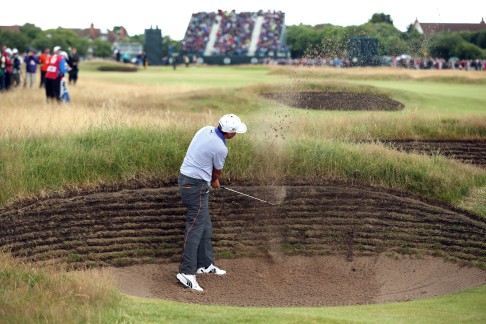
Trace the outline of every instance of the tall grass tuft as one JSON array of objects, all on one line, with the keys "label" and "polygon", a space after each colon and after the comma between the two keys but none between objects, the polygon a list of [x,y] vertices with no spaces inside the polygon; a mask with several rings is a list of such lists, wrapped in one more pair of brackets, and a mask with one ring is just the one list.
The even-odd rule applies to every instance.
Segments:
[{"label": "tall grass tuft", "polygon": [[[263,137],[257,133],[248,133],[228,141],[229,153],[223,174],[223,181],[247,181],[264,184],[299,182],[315,183],[337,179],[406,190],[428,197],[456,204],[474,188],[484,186],[486,182],[486,170],[452,161],[440,156],[431,157],[415,154],[408,154],[390,149],[379,143],[351,143],[334,140],[326,140],[311,138],[272,139]],[[165,129],[151,128],[134,128],[94,130],[85,133],[56,137],[30,138],[20,141],[6,141],[3,145],[9,149],[1,151],[0,178],[4,185],[0,195],[0,204],[4,204],[13,199],[35,194],[46,194],[68,187],[96,186],[101,183],[116,183],[137,179],[155,178],[166,182],[175,181],[189,143],[196,129],[182,130],[174,126]]]},{"label": "tall grass tuft", "polygon": [[57,269],[43,268],[19,261],[4,253],[0,253],[0,322],[5,323],[74,323],[101,322],[104,317],[104,312],[110,311],[116,307],[121,300],[121,296],[113,287],[111,279],[100,271],[69,273]]},{"label": "tall grass tuft", "polygon": [[69,135],[61,137],[52,136],[39,138],[29,138],[22,141],[6,141],[0,144],[9,149],[0,151],[0,158],[4,161],[0,165],[0,178],[4,185],[3,189],[0,193],[0,200],[2,204],[11,196],[25,196],[29,194],[60,190],[67,187],[91,186],[101,183],[122,182],[136,177],[149,178],[155,175],[163,180],[170,178],[178,169],[185,153],[185,146],[190,139],[184,139],[184,134],[171,127],[162,131],[153,128],[143,130],[135,128],[116,129],[106,130],[92,130],[79,135]]}]

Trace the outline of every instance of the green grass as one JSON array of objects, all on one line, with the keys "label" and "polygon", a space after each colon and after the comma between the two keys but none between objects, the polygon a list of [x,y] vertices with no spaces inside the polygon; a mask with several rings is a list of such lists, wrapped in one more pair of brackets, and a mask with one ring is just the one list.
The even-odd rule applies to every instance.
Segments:
[{"label": "green grass", "polygon": [[118,308],[107,315],[107,322],[123,321],[130,323],[158,323],[162,322],[185,323],[193,322],[229,323],[345,323],[353,322],[368,323],[478,323],[486,321],[486,285],[451,295],[408,302],[377,305],[349,306],[345,307],[289,308],[261,308],[249,307],[245,308],[237,307],[193,305],[167,301],[163,301],[135,298],[125,298],[122,302],[122,307]]},{"label": "green grass", "polygon": [[[449,160],[439,156],[431,157],[403,153],[389,149],[379,144],[353,144],[333,140],[305,139],[292,139],[282,142],[274,142],[271,135],[249,133],[227,142],[231,153],[227,160],[223,181],[227,179],[253,181],[261,184],[284,183],[297,179],[317,183],[330,179],[352,180],[362,183],[406,190],[430,198],[437,199],[456,205],[475,188],[486,184],[486,171]],[[0,205],[17,197],[27,196],[45,191],[56,191],[71,187],[95,185],[99,183],[115,183],[132,179],[155,178],[168,181],[175,181],[188,144],[195,129],[183,130],[172,128],[165,129],[149,128],[116,128],[105,130],[94,130],[81,134],[4,141],[0,143],[6,150],[0,152],[2,163],[0,170],[3,188],[0,192]]]},{"label": "green grass", "polygon": [[433,323],[484,322],[486,318],[486,285],[446,296],[401,303],[339,307],[289,308],[234,307],[224,306],[186,304],[177,302],[123,296],[115,291],[109,278],[98,272],[83,272],[71,273],[49,268],[39,268],[27,263],[22,263],[5,254],[0,254],[0,322],[7,323],[185,323],[198,321],[216,323],[259,323],[263,322],[276,323],[354,322],[377,323]]},{"label": "green grass", "polygon": [[[0,193],[0,200],[3,204],[17,192],[26,195],[47,190],[59,190],[69,186],[89,185],[104,182],[113,182],[127,180],[137,177],[149,178],[153,174],[163,175],[167,177],[176,173],[184,156],[186,148],[180,142],[183,137],[174,129],[169,129],[162,132],[148,129],[144,130],[136,129],[113,129],[109,131],[96,130],[79,135],[60,137],[31,138],[24,141],[8,141],[0,144],[8,150],[0,152],[3,164],[0,168],[0,177],[4,186]],[[186,136],[184,145],[191,139]],[[8,156],[3,156],[4,152],[8,152]]]},{"label": "green grass", "polygon": [[216,88],[231,88],[240,87],[267,82],[271,83],[280,82],[286,79],[285,77],[268,75],[268,68],[262,67],[249,67],[245,68],[237,67],[214,67],[196,66],[192,65],[187,68],[183,65],[179,65],[175,72],[171,66],[152,66],[147,69],[141,69],[137,72],[128,74],[123,72],[104,72],[100,73],[94,70],[92,65],[96,67],[102,63],[94,62],[88,62],[79,67],[81,69],[86,65],[88,70],[83,73],[87,77],[91,77],[115,83],[130,83],[156,85],[187,86],[201,89]]},{"label": "green grass", "polygon": [[389,89],[410,94],[417,98],[421,98],[421,105],[417,105],[418,109],[422,111],[437,113],[472,114],[486,114],[486,107],[484,104],[486,100],[486,93],[484,85],[468,84],[447,84],[438,82],[422,81],[385,81],[371,80],[363,81],[361,80],[356,82],[373,86],[382,89]]},{"label": "green grass", "polygon": [[[174,72],[171,67],[154,67],[134,73],[98,72],[95,67],[105,63],[83,62],[80,77],[109,83],[104,91],[121,83],[142,84],[148,88],[180,86],[199,91],[154,98],[144,93],[120,101],[124,108],[133,108],[133,115],[144,111],[149,101],[154,110],[172,109],[173,113],[200,116],[202,111],[215,118],[229,110],[241,116],[249,125],[249,132],[227,142],[230,151],[222,180],[248,180],[260,184],[297,180],[317,182],[337,180],[401,189],[468,209],[485,217],[486,170],[448,160],[441,156],[430,157],[396,152],[380,144],[358,143],[353,141],[402,138],[434,138],[465,139],[486,137],[486,95],[481,82],[446,79],[413,80],[395,75],[369,79],[337,76],[333,73],[308,77],[289,73],[276,73],[267,67],[180,67]],[[174,302],[122,297],[103,280],[94,282],[88,277],[75,278],[63,272],[45,270],[1,256],[0,261],[0,322],[16,323],[35,322],[120,322],[139,323],[184,322],[373,322],[448,323],[486,321],[486,286],[446,296],[403,303],[346,307],[294,308],[245,308],[192,305]],[[0,206],[24,197],[86,186],[154,178],[175,182],[182,159],[193,134],[202,125],[192,122],[161,128],[153,126],[135,127],[125,120],[114,124],[74,134],[64,133],[46,136],[0,139]],[[328,112],[293,109],[258,97],[257,93],[266,89],[295,90],[317,90],[326,88],[384,92],[406,104],[406,110],[399,112]],[[96,109],[106,104],[94,98],[89,103],[90,108]],[[70,261],[75,262],[79,255],[71,254]],[[119,258],[120,266],[128,259]]]}]

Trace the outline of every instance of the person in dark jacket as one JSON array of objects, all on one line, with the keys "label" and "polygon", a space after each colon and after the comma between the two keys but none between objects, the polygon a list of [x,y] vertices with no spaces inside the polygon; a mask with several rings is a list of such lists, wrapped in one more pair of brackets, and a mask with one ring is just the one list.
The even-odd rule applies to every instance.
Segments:
[{"label": "person in dark jacket", "polygon": [[69,75],[69,84],[73,83],[75,85],[77,81],[78,77],[79,67],[78,68],[79,62],[79,58],[76,53],[77,53],[77,49],[72,47],[70,55],[68,57],[67,62],[70,68]]},{"label": "person in dark jacket", "polygon": [[12,51],[11,61],[12,63],[11,79],[11,83],[13,87],[17,87],[20,85],[21,71],[22,62],[17,49],[15,47]]}]

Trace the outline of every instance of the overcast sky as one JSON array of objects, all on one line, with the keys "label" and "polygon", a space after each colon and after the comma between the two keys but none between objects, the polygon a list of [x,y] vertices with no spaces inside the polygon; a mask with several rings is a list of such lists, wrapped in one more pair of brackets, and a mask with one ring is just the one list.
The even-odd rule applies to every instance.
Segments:
[{"label": "overcast sky", "polygon": [[342,26],[359,25],[367,22],[374,13],[384,13],[390,15],[396,27],[403,32],[417,18],[421,22],[464,23],[479,23],[486,14],[486,0],[456,1],[451,2],[446,0],[439,1],[421,0],[349,0],[345,1],[301,0],[272,0],[268,1],[246,0],[228,0],[224,1],[200,0],[169,1],[141,0],[126,1],[122,0],[88,0],[60,2],[50,2],[35,0],[22,0],[19,5],[7,6],[10,10],[2,11],[0,25],[22,25],[26,23],[32,23],[43,29],[62,27],[67,28],[88,28],[92,22],[96,28],[111,29],[115,26],[124,26],[130,35],[143,34],[145,29],[158,26],[162,31],[163,36],[167,35],[176,40],[183,38],[192,13],[197,12],[215,12],[219,9],[230,11],[234,9],[238,11],[279,10],[285,12],[287,25],[305,24],[310,25],[325,23]]}]

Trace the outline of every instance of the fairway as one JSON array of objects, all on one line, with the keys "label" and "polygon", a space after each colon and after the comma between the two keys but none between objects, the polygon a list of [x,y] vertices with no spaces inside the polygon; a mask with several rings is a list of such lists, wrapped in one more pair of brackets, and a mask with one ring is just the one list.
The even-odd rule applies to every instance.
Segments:
[{"label": "fairway", "polygon": [[[475,81],[459,72],[451,80],[451,70],[441,79],[439,71],[420,71],[420,78],[413,78],[400,69],[381,70],[371,77],[368,70],[250,66],[151,67],[134,72],[99,72],[100,60],[81,64],[79,84],[70,88],[72,102],[68,105],[48,105],[41,90],[20,89],[2,95],[0,135],[0,233],[0,245],[8,254],[3,256],[5,288],[0,294],[6,302],[4,317],[12,321],[35,321],[38,315],[51,318],[57,296],[71,296],[58,317],[71,322],[73,309],[81,309],[87,321],[107,322],[319,322],[481,322],[485,320],[486,182],[486,98],[484,73],[473,76]],[[175,278],[184,232],[184,211],[177,188],[177,175],[193,133],[202,126],[213,125],[225,113],[236,113],[248,126],[248,133],[228,142],[229,153],[221,180],[226,186],[273,203],[268,205],[228,191],[212,191],[210,198],[214,248],[217,262],[230,270],[225,278],[200,278],[206,292],[200,295],[186,291]],[[33,299],[40,305],[30,314],[21,307]],[[43,288],[33,291],[21,288],[30,286]]]},{"label": "fairway", "polygon": [[251,67],[247,69],[236,67],[217,67],[213,68],[192,66],[188,68],[181,66],[174,70],[170,67],[152,67],[148,70],[141,70],[136,73],[104,72],[101,76],[99,73],[85,72],[87,77],[94,76],[98,79],[119,83],[129,83],[155,85],[180,86],[192,87],[195,89],[220,88],[229,88],[242,87],[263,82],[283,82],[282,78],[268,76],[268,69],[259,67]]},{"label": "fairway", "polygon": [[485,84],[451,84],[447,83],[443,84],[424,81],[419,82],[415,81],[359,81],[358,83],[368,84],[380,88],[391,89],[399,91],[408,92],[412,95],[426,97],[431,103],[431,112],[442,113],[479,114],[486,115],[486,108],[484,105],[486,98]]}]

